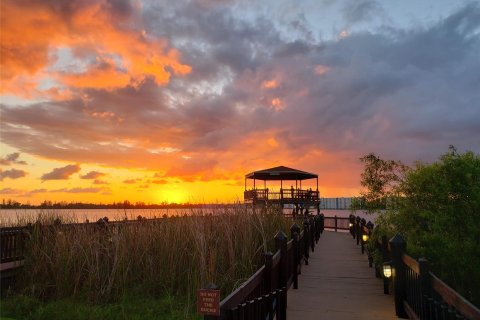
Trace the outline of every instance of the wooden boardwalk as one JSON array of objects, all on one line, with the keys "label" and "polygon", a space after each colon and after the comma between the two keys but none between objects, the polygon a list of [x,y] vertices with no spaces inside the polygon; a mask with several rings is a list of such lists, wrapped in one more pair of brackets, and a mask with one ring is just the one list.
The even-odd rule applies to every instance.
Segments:
[{"label": "wooden boardwalk", "polygon": [[326,231],[322,234],[314,253],[310,253],[309,266],[302,266],[302,273],[299,277],[299,290],[288,290],[287,320],[307,320],[365,319],[379,319],[383,320],[396,319],[393,295],[383,295],[383,282],[379,279],[375,278],[374,269],[368,267],[368,261],[366,254],[362,255],[359,247],[349,233],[338,233]]}]

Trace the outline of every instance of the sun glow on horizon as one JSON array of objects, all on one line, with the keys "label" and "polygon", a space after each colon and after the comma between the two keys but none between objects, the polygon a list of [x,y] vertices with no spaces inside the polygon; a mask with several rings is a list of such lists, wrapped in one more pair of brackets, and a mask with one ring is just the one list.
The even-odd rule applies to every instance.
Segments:
[{"label": "sun glow on horizon", "polygon": [[159,201],[157,202],[178,203],[184,203],[188,202],[188,194],[182,189],[174,188],[176,189],[171,189],[161,190],[157,192]]}]

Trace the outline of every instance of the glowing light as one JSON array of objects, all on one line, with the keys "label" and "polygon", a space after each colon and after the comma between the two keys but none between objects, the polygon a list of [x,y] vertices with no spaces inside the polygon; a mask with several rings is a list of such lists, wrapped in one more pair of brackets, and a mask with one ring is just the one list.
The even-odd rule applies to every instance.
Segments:
[{"label": "glowing light", "polygon": [[187,202],[187,194],[182,190],[175,189],[173,190],[162,190],[161,189],[159,198],[160,198],[162,202],[165,201],[169,203],[183,203]]},{"label": "glowing light", "polygon": [[390,278],[392,274],[392,269],[390,263],[386,262],[383,265],[383,274],[385,278]]}]

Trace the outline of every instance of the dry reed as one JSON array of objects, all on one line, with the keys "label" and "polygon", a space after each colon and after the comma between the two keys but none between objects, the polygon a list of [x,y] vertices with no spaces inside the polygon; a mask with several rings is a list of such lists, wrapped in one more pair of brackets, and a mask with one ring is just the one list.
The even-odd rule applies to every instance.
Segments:
[{"label": "dry reed", "polygon": [[27,244],[25,265],[17,287],[18,292],[46,300],[72,298],[95,303],[105,303],[115,301],[132,291],[145,295],[156,297],[164,295],[181,296],[191,303],[195,300],[196,289],[212,282],[220,286],[224,297],[246,279],[263,263],[263,253],[274,248],[273,237],[278,230],[287,231],[288,225],[279,208],[256,209],[240,205],[219,209],[191,209],[182,217],[171,217],[152,221],[130,222],[105,226],[95,223],[73,227],[60,224],[32,227]]}]

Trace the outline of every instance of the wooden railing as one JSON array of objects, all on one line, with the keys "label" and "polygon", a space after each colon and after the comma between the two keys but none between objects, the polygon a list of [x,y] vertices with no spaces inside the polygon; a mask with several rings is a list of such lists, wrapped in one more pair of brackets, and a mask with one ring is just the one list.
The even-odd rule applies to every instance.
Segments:
[{"label": "wooden railing", "polygon": [[5,263],[10,262],[21,260],[23,259],[25,239],[26,235],[26,229],[22,227],[12,227],[10,228],[2,228],[0,232],[1,256],[1,263]]},{"label": "wooden railing", "polygon": [[298,202],[319,202],[319,191],[312,190],[294,189],[295,190],[287,189],[280,189],[279,191],[266,189],[254,189],[244,191],[244,199],[246,202],[267,201],[273,201],[271,200],[279,201],[287,203]]},{"label": "wooden railing", "polygon": [[[291,239],[287,242],[287,236],[281,230],[275,237],[275,253],[266,252],[265,257],[265,263],[245,282],[238,288],[221,301],[221,319],[264,319],[268,316],[273,316],[277,319],[286,319],[286,291],[293,285],[294,290],[298,288],[298,278],[303,264],[308,266],[309,252],[313,251],[320,238],[324,224],[323,215],[304,217],[302,228],[295,222],[290,229]],[[12,228],[0,228],[2,267],[13,261],[17,262],[6,272],[2,268],[2,282],[4,276],[12,277],[15,273],[13,269],[23,265],[19,262],[24,259],[24,253],[25,243],[30,235],[40,230],[44,232],[65,232],[79,228],[85,228],[94,232],[100,230],[107,229],[113,234],[120,232],[121,228],[132,226],[136,224],[160,219],[137,220],[108,222],[101,219],[95,223],[86,223],[43,225],[35,225]]]},{"label": "wooden railing", "polygon": [[[431,272],[429,270],[427,259],[421,258],[417,260],[406,254],[406,241],[398,234],[388,241],[386,236],[380,237],[374,246],[381,256],[383,263],[392,267],[392,276],[391,280],[393,283],[396,315],[401,318],[420,319],[443,319],[447,320],[454,319],[461,319],[480,320],[480,310],[468,301]],[[353,237],[357,239],[357,244],[363,242],[362,235],[366,234],[369,238],[372,232],[373,224],[369,225],[357,217],[351,215],[350,220],[353,225],[351,231]],[[383,264],[376,267],[376,274],[383,277],[385,294],[389,293],[389,279],[382,275]],[[369,255],[369,264],[372,265],[371,253]]]},{"label": "wooden railing", "polygon": [[294,289],[298,289],[298,276],[301,271],[302,264],[308,265],[309,252],[314,251],[315,245],[319,241],[320,235],[323,231],[320,216],[305,218],[302,231],[295,222],[290,229],[291,238],[288,242],[284,232],[279,231],[275,237],[275,254],[269,252],[265,253],[265,263],[245,282],[221,301],[220,306],[221,313],[220,318],[225,320],[238,319],[277,319],[282,320],[286,319],[287,291],[292,285]]}]

